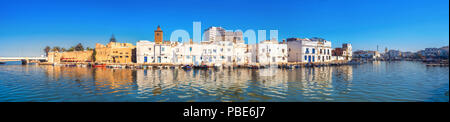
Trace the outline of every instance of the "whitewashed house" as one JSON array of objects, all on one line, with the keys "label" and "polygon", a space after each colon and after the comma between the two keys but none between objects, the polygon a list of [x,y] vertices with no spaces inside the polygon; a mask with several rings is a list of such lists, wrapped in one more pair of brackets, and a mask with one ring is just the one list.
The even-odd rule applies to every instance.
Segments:
[{"label": "whitewashed house", "polygon": [[328,62],[332,61],[332,52],[331,43],[332,42],[321,39],[315,38],[311,39],[289,38],[288,40],[287,38],[288,56],[288,61],[291,62],[306,62],[304,63],[313,62]]},{"label": "whitewashed house", "polygon": [[156,44],[153,42],[152,42],[145,40],[140,40],[142,41],[138,41],[136,45],[136,53],[137,63],[172,63],[173,53],[172,47],[173,43],[170,43]]},{"label": "whitewashed house", "polygon": [[267,40],[257,44],[251,45],[251,62],[254,63],[258,63],[262,65],[275,65],[281,63],[287,63],[288,59],[287,54],[288,56],[287,49],[287,45],[279,42],[275,40]]}]

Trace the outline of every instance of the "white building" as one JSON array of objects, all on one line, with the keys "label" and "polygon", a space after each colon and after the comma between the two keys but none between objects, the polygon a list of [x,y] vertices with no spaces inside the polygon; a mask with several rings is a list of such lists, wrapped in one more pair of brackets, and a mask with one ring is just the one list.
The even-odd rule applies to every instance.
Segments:
[{"label": "white building", "polygon": [[207,29],[206,29],[204,33],[204,41],[213,41],[211,42],[218,41],[223,41],[226,39],[224,38],[226,30],[221,27],[211,27]]},{"label": "white building", "polygon": [[384,54],[384,58],[387,59],[401,59],[402,55],[401,51],[397,50],[390,50]]},{"label": "white building", "polygon": [[257,44],[251,45],[251,62],[254,63],[258,63],[264,65],[275,65],[281,63],[287,63],[288,60],[287,45],[279,42],[275,40],[267,40]]},{"label": "white building", "polygon": [[375,60],[380,58],[381,56],[379,52],[377,51],[372,51],[368,50],[370,51],[362,50],[358,50],[353,53],[353,57],[358,58],[370,59]]},{"label": "white building", "polygon": [[173,61],[173,54],[172,45],[175,43],[154,44],[156,43],[145,40],[141,40],[137,42],[136,47],[136,53],[137,63],[172,63]]},{"label": "white building", "polygon": [[332,50],[332,61],[348,61],[352,60],[353,52],[352,53],[352,48],[351,44],[342,44],[342,47],[340,48],[336,48]]},{"label": "white building", "polygon": [[289,38],[288,40],[287,38],[288,57],[288,61],[291,62],[328,62],[332,61],[332,55],[331,50],[332,52],[331,46],[331,42],[325,40],[321,40],[315,39],[313,40],[305,38],[306,39],[294,38]]},{"label": "white building", "polygon": [[[167,45],[159,45],[152,42],[146,41],[139,41],[137,44],[138,63],[144,63],[142,62],[151,63],[159,63],[158,56],[162,57],[161,63],[169,63],[181,65],[243,65],[250,62],[250,54],[247,49],[247,45],[242,43],[235,43],[226,41],[210,42],[195,43],[191,41],[187,43]],[[144,58],[147,57],[147,60]],[[156,60],[149,60],[154,59]]]},{"label": "white building", "polygon": [[204,33],[204,41],[207,42],[211,42],[226,41],[236,43],[244,43],[243,37],[243,33],[240,31],[232,32],[234,31],[226,31],[224,28],[220,27],[211,27],[207,29],[206,29]]}]

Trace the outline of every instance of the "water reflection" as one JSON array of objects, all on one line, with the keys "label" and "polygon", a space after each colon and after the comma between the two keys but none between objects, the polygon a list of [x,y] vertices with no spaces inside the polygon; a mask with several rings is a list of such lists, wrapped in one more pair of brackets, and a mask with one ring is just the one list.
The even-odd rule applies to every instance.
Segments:
[{"label": "water reflection", "polygon": [[[319,100],[327,100],[325,96],[329,96],[333,94],[334,90],[339,88],[350,89],[353,78],[353,66],[325,67],[306,68],[292,69],[281,69],[275,68],[259,70],[253,69],[188,70],[176,69],[136,69],[138,70],[124,69],[92,68],[70,67],[64,67],[44,66],[45,73],[50,81],[70,80],[76,82],[80,85],[92,85],[94,95],[121,93],[125,95],[130,94],[136,94],[135,99],[143,99],[147,101],[281,101],[298,101],[304,99],[322,98]],[[333,75],[338,82],[344,82],[344,84],[340,83],[338,88],[333,88]]]}]

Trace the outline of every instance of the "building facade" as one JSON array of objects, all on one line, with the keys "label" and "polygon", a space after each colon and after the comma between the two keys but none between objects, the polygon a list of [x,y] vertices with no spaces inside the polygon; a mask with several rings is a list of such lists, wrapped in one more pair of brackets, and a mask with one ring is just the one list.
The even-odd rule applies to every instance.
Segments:
[{"label": "building facade", "polygon": [[258,63],[264,65],[274,65],[282,63],[287,63],[288,61],[288,48],[286,44],[280,43],[278,41],[274,40],[267,40],[250,46],[251,54],[251,62],[254,63]]},{"label": "building facade", "polygon": [[136,48],[137,47],[130,43],[121,43],[113,41],[110,41],[107,45],[103,45],[98,43],[96,44],[95,53],[95,62],[98,63],[134,63],[136,55],[135,54]]},{"label": "building facade", "polygon": [[352,48],[351,44],[343,44],[341,48],[336,48],[332,50],[332,60],[343,60],[348,61],[352,60],[352,54],[353,56]]},{"label": "building facade", "polygon": [[[180,65],[242,65],[250,62],[250,54],[248,50],[248,46],[244,42],[242,38],[242,32],[225,32],[224,28],[216,27],[211,27],[205,32],[206,40],[198,43],[194,43],[191,39],[190,42],[181,43],[175,42],[165,41],[161,41],[161,43],[157,43],[157,39],[153,42],[145,40],[138,41],[136,46],[137,63],[168,63]],[[155,35],[158,33],[162,35],[162,30],[158,27],[157,31],[155,31]]]},{"label": "building facade", "polygon": [[371,59],[373,60],[378,59],[381,57],[380,53],[377,51],[372,51],[368,50],[370,51],[362,50],[358,50],[354,52],[353,53],[353,57],[356,58]]},{"label": "building facade", "polygon": [[93,51],[91,50],[86,50],[84,51],[77,51],[59,52],[49,52],[48,55],[48,62],[52,63],[69,62],[93,62]]},{"label": "building facade", "polygon": [[332,61],[332,55],[331,42],[324,40],[312,40],[305,38],[306,39],[294,38],[289,38],[288,40],[287,38],[288,57],[288,61],[291,62],[301,62],[305,63],[318,62],[328,62]]}]

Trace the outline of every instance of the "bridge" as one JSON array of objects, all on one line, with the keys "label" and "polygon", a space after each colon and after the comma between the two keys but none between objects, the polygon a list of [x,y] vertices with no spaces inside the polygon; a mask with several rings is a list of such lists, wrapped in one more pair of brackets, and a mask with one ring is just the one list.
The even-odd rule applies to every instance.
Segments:
[{"label": "bridge", "polygon": [[0,62],[18,61],[22,61],[22,64],[34,63],[46,61],[47,59],[47,57],[0,57]]}]

